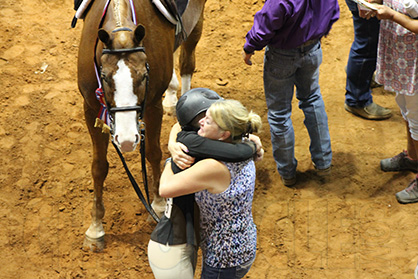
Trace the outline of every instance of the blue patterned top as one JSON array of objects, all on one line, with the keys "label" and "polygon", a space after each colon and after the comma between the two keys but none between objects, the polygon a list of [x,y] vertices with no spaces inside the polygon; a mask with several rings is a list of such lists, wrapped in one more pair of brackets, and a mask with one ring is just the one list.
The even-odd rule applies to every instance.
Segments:
[{"label": "blue patterned top", "polygon": [[255,165],[253,159],[241,162],[235,163],[222,162],[227,166],[231,174],[231,182],[228,188],[222,193],[213,194],[205,190],[195,194],[195,198],[200,210],[200,222],[201,246],[205,263],[211,267],[220,268],[226,268],[238,266],[254,258],[256,251],[256,239],[257,237],[256,226],[253,221],[252,212],[252,205],[255,183]]}]

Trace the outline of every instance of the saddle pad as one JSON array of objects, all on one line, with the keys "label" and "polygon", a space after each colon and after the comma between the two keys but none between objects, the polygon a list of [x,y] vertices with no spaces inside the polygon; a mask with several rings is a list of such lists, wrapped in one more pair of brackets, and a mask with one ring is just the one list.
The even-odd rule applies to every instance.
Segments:
[{"label": "saddle pad", "polygon": [[177,18],[182,16],[184,12],[187,7],[188,3],[189,0],[152,0],[152,2],[157,8],[167,19],[169,21],[173,24],[176,25],[178,22]]},{"label": "saddle pad", "polygon": [[[177,18],[182,16],[184,12],[187,7],[189,0],[152,0],[152,2],[158,9],[172,24],[177,25],[178,23]],[[78,19],[82,19],[89,7],[93,0],[74,0],[74,10],[76,10],[76,13],[71,23],[71,27],[74,28]]]},{"label": "saddle pad", "polygon": [[82,19],[87,11],[91,5],[93,1],[94,0],[74,0],[74,10],[76,10],[76,13],[71,23],[71,27],[73,28],[76,26],[77,20],[78,19]]},{"label": "saddle pad", "polygon": [[180,16],[182,16],[188,4],[189,0],[178,0],[174,1],[176,2],[178,13],[179,11]]},{"label": "saddle pad", "polygon": [[75,17],[79,19],[83,18],[85,13],[89,6],[93,1],[94,0],[74,0],[74,9],[76,10],[76,14]]}]

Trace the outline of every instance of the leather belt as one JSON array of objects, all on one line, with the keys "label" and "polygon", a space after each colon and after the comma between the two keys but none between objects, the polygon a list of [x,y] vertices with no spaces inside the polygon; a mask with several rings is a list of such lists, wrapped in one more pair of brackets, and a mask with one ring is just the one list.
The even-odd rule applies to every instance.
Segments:
[{"label": "leather belt", "polygon": [[304,43],[298,47],[305,47],[318,42],[320,40],[318,39],[311,39],[313,40],[309,40]]}]

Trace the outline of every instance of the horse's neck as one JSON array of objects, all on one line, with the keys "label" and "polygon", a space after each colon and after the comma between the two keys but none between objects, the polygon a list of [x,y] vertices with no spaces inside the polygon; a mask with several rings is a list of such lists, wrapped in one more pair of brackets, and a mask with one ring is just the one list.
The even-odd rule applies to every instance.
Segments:
[{"label": "horse's neck", "polygon": [[112,0],[108,9],[106,19],[104,24],[108,26],[112,29],[123,27],[126,27],[134,25],[132,19],[132,13],[129,2],[128,0]]}]

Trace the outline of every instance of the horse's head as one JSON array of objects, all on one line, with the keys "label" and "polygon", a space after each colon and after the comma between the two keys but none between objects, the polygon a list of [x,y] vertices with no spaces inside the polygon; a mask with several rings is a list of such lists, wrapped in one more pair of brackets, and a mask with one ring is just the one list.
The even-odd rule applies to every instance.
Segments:
[{"label": "horse's head", "polygon": [[134,150],[140,139],[140,135],[139,130],[143,124],[141,120],[143,116],[148,80],[148,67],[145,49],[141,46],[141,42],[145,34],[145,30],[142,25],[138,25],[134,31],[126,27],[116,28],[110,32],[104,29],[100,29],[98,35],[104,46],[101,58],[101,79],[107,107],[111,116],[111,127],[112,139],[122,152],[128,152]]}]

